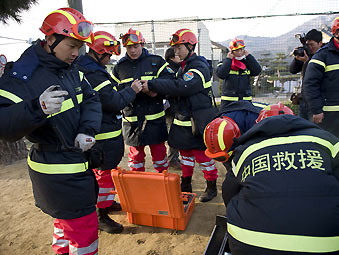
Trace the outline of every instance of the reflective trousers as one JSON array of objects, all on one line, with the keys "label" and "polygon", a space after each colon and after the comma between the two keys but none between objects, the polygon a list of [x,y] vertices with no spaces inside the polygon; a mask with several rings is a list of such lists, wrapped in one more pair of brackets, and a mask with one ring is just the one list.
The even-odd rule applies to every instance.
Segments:
[{"label": "reflective trousers", "polygon": [[96,212],[79,218],[66,220],[62,219],[55,219],[54,224],[54,230],[52,248],[56,254],[61,254],[68,253],[71,255],[93,255],[98,254],[98,220]]},{"label": "reflective trousers", "polygon": [[182,175],[184,177],[189,177],[193,176],[193,172],[195,163],[195,161],[199,164],[200,168],[202,171],[206,180],[211,181],[216,180],[218,176],[217,173],[217,168],[216,168],[214,160],[211,159],[205,155],[204,151],[200,150],[180,150],[181,159]]},{"label": "reflective trousers", "polygon": [[103,208],[110,207],[114,201],[115,195],[110,193],[114,188],[114,184],[111,175],[111,170],[103,170],[93,169],[93,173],[94,172],[99,186],[99,190],[97,202],[97,208]]},{"label": "reflective trousers", "polygon": [[[152,158],[153,165],[155,170],[160,173],[163,171],[168,169],[168,161],[166,153],[166,148],[165,143],[160,143],[162,144],[157,144],[149,145],[150,150]],[[144,150],[146,146],[130,146],[129,151],[129,160],[128,165],[131,171],[145,171],[145,157],[146,155]]]}]

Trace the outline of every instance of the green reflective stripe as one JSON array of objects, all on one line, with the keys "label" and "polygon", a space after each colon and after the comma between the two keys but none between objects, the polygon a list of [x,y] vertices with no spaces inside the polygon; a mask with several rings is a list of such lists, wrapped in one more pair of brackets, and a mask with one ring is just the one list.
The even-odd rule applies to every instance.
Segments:
[{"label": "green reflective stripe", "polygon": [[76,173],[85,172],[88,168],[88,162],[79,163],[67,164],[47,164],[35,162],[31,160],[29,156],[28,155],[27,161],[30,168],[35,171],[38,172],[46,174],[72,174]]},{"label": "green reflective stripe", "polygon": [[170,65],[166,62],[162,67],[160,67],[157,73],[156,78],[158,78],[160,74],[164,69],[167,65]]},{"label": "green reflective stripe", "polygon": [[115,85],[113,88],[116,92],[117,90],[116,86]]},{"label": "green reflective stripe", "polygon": [[204,88],[208,88],[211,87],[211,83],[212,85],[211,81],[207,82],[206,83],[204,75],[199,71],[200,70],[195,69],[189,69],[187,72],[191,71],[197,73],[200,77],[202,79],[203,85]]},{"label": "green reflective stripe", "polygon": [[112,83],[108,80],[105,81],[101,83],[93,89],[96,91],[98,91],[104,87]]},{"label": "green reflective stripe", "polygon": [[233,168],[233,170],[236,177],[243,163],[248,156],[258,150],[262,149],[266,147],[274,146],[278,146],[287,144],[291,144],[307,142],[316,143],[321,145],[329,149],[333,158],[336,157],[337,154],[339,150],[339,141],[338,143],[334,145],[328,141],[324,139],[318,137],[305,135],[299,135],[301,136],[297,136],[281,137],[268,139],[252,145],[247,148],[241,155],[237,163],[235,168]]},{"label": "green reflective stripe", "polygon": [[[70,109],[74,107],[74,102],[73,104],[72,98],[70,98],[62,102],[62,106],[60,111],[58,112],[47,116],[47,118],[49,118],[53,116],[57,115]],[[82,93],[77,95],[76,94],[78,104],[82,103],[83,99],[83,95]]]},{"label": "green reflective stripe", "polygon": [[246,74],[244,75],[250,75],[250,70],[247,70],[243,72],[242,75]]},{"label": "green reflective stripe", "polygon": [[83,93],[79,94],[75,97],[77,97],[78,104],[82,103],[83,99],[83,94],[81,94]]},{"label": "green reflective stripe", "polygon": [[141,76],[141,80],[151,80],[157,77],[155,76]]},{"label": "green reflective stripe", "polygon": [[10,92],[0,89],[0,96],[4,97],[14,102],[15,103],[19,103],[23,101],[21,98]]},{"label": "green reflective stripe", "polygon": [[122,131],[121,129],[116,131],[110,132],[102,133],[95,135],[95,140],[102,140],[114,138],[119,136],[120,134],[121,136]]},{"label": "green reflective stripe", "polygon": [[191,121],[183,121],[175,119],[174,118],[173,124],[180,126],[184,126],[188,127],[193,125],[192,124]]},{"label": "green reflective stripe", "polygon": [[[225,96],[221,96],[221,100],[234,101],[239,101],[239,97],[233,97]],[[250,97],[243,97],[242,100],[246,100],[248,101],[252,100],[252,96],[248,96]]]},{"label": "green reflective stripe", "polygon": [[[158,113],[150,115],[145,115],[145,119],[148,120],[154,120],[162,117],[165,116],[165,111],[163,111]],[[123,121],[126,122],[126,121],[130,122],[134,122],[138,121],[138,120],[137,116],[130,116],[128,117],[124,117]]]},{"label": "green reflective stripe", "polygon": [[260,232],[244,229],[231,224],[227,222],[227,230],[230,235],[237,240],[246,244],[273,250],[285,251],[302,252],[323,253],[330,252],[334,252],[339,250],[339,236],[323,237],[306,236],[298,235],[277,234]]},{"label": "green reflective stripe", "polygon": [[119,84],[122,82],[118,79],[112,74],[111,75],[111,76],[113,79],[114,80]]},{"label": "green reflective stripe", "polygon": [[224,141],[224,130],[227,124],[227,121],[223,120],[225,121],[222,121],[219,127],[217,136],[218,140],[219,148],[220,146],[221,151],[224,151],[226,147]]},{"label": "green reflective stripe", "polygon": [[239,73],[239,72],[234,70],[230,70],[229,73],[230,74],[234,74],[238,75]]},{"label": "green reflective stripe", "polygon": [[222,63],[218,63],[217,66],[218,67],[222,65],[224,63],[220,62]]},{"label": "green reflective stripe", "polygon": [[121,83],[126,83],[134,81],[133,80],[133,78],[126,78],[128,79],[121,80],[120,84]]},{"label": "green reflective stripe", "polygon": [[124,123],[125,122],[136,122],[138,120],[137,117],[138,116],[128,116],[130,117],[126,116],[123,118]]},{"label": "green reflective stripe", "polygon": [[253,105],[259,107],[264,108],[268,105],[266,105],[259,103],[254,103],[256,102],[252,103]]},{"label": "green reflective stripe", "polygon": [[324,67],[325,70],[326,68],[326,67],[325,63],[319,60],[315,59],[312,59],[308,62],[310,63],[314,63],[320,65]]},{"label": "green reflective stripe", "polygon": [[225,96],[221,96],[221,100],[233,101],[237,101],[240,99],[237,97],[231,97]]},{"label": "green reflective stripe", "polygon": [[329,65],[325,67],[325,72],[337,70],[339,70],[339,64],[335,64],[333,65]]},{"label": "green reflective stripe", "polygon": [[323,111],[339,111],[339,106],[338,105],[336,106],[323,106],[323,109],[322,107]]},{"label": "green reflective stripe", "polygon": [[165,116],[165,111],[162,111],[162,112],[155,114],[149,115],[145,115],[145,119],[148,120],[154,120],[162,117]]},{"label": "green reflective stripe", "polygon": [[80,81],[82,81],[84,76],[84,73],[80,71],[79,72]]}]

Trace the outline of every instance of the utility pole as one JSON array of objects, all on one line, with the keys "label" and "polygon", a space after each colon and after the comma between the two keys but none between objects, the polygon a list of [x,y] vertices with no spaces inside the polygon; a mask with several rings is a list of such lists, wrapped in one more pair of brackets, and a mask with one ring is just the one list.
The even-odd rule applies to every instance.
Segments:
[{"label": "utility pole", "polygon": [[[83,9],[82,0],[68,0],[68,3],[69,7],[70,7],[77,10],[82,13],[83,13]],[[79,56],[81,55],[85,55],[86,51],[86,47],[85,44],[80,48],[79,52]]]},{"label": "utility pole", "polygon": [[156,47],[155,36],[154,21],[153,19],[151,22],[152,41],[152,44],[153,54],[156,54]]}]

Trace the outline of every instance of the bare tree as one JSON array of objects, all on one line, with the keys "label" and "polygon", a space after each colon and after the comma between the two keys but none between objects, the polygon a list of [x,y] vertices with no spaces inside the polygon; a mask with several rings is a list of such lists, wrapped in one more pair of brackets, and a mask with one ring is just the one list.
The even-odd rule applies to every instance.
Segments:
[{"label": "bare tree", "polygon": [[28,10],[32,5],[37,3],[37,0],[1,0],[0,3],[0,22],[4,23],[8,22],[6,21],[11,18],[15,20],[19,23],[21,22],[20,12],[25,11],[23,10]]}]

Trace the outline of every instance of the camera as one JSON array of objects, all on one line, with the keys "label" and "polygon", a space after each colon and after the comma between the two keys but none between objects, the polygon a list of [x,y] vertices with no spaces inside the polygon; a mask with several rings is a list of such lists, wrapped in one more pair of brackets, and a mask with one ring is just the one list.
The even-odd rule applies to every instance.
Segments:
[{"label": "camera", "polygon": [[305,36],[305,34],[297,34],[296,33],[295,38],[299,39],[300,43],[301,41],[302,46],[299,47],[294,50],[293,53],[294,56],[299,56],[303,57],[304,55],[304,50],[309,57],[310,55],[310,50],[306,43]]}]

